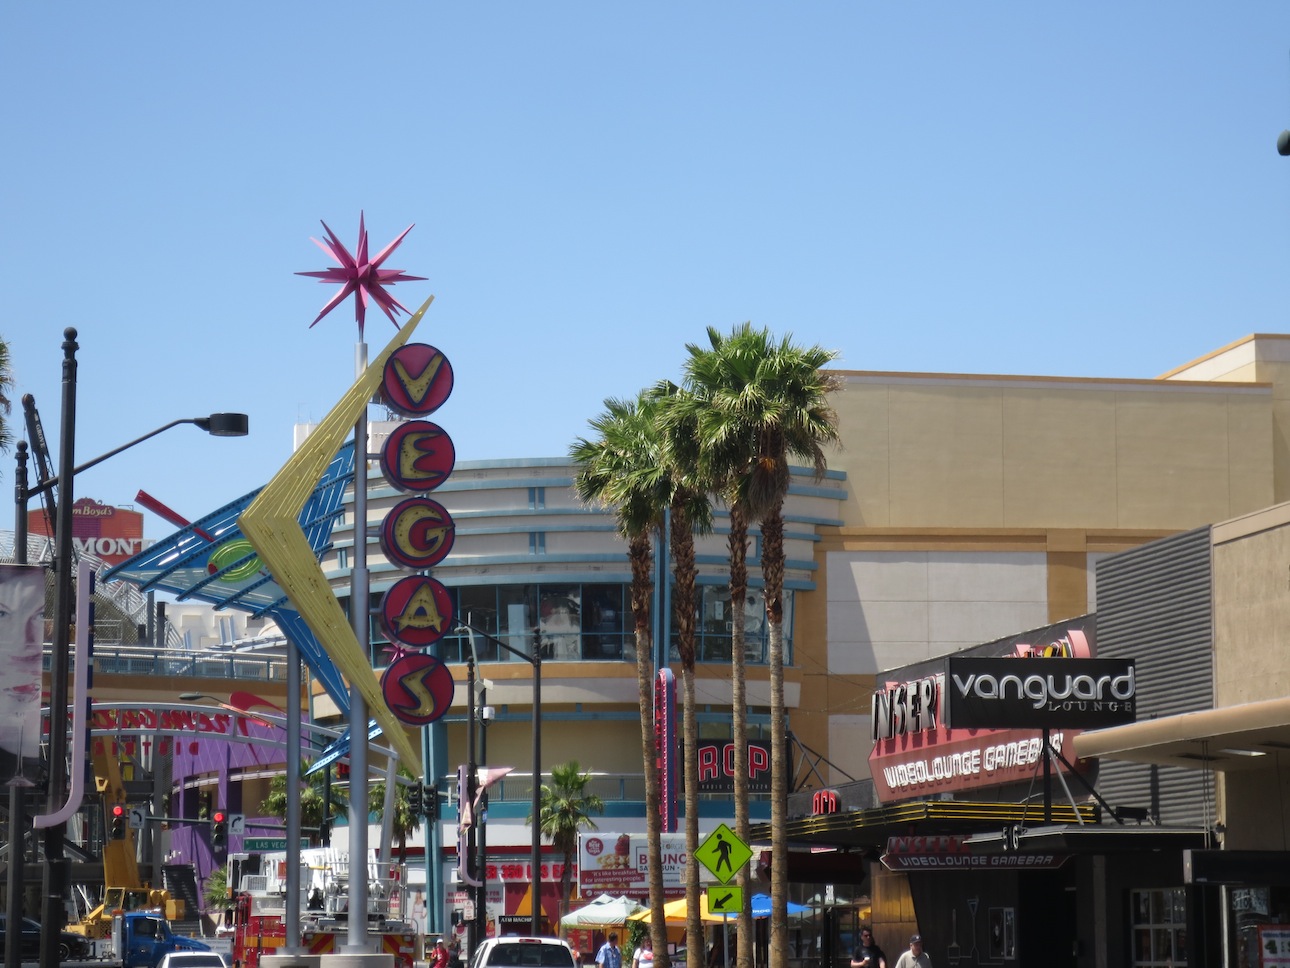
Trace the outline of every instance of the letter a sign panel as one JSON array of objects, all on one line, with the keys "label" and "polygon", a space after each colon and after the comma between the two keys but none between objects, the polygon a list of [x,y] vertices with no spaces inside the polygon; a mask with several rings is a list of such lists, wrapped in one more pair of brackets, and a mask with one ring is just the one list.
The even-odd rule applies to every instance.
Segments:
[{"label": "letter a sign panel", "polygon": [[712,832],[694,852],[694,857],[719,881],[724,884],[730,881],[752,856],[752,851],[724,822]]}]

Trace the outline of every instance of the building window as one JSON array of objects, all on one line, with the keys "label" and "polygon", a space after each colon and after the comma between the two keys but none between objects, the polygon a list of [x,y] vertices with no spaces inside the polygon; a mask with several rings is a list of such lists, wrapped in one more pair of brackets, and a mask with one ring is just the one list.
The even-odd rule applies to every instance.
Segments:
[{"label": "building window", "polygon": [[545,509],[545,487],[530,487],[528,490],[529,506],[531,510],[538,510]]},{"label": "building window", "polygon": [[529,536],[530,552],[531,555],[542,556],[546,554],[545,537],[545,532],[530,532]]},{"label": "building window", "polygon": [[1131,891],[1131,915],[1134,968],[1176,968],[1187,964],[1186,923],[1186,896],[1182,887]]}]

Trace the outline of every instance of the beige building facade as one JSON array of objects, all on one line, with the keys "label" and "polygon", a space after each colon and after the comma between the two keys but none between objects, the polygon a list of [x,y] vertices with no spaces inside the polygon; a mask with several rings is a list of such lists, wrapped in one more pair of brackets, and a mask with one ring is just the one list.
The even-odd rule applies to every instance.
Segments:
[{"label": "beige building facade", "polygon": [[1290,336],[1255,334],[1152,379],[1131,380],[846,371],[836,402],[844,446],[830,457],[830,468],[846,473],[840,527],[820,529],[815,590],[799,594],[795,645],[803,702],[792,713],[792,729],[809,747],[825,751],[835,769],[831,782],[867,776],[868,701],[881,671],[1097,610],[1093,575],[1098,558],[1178,531],[1251,513],[1290,497]]}]

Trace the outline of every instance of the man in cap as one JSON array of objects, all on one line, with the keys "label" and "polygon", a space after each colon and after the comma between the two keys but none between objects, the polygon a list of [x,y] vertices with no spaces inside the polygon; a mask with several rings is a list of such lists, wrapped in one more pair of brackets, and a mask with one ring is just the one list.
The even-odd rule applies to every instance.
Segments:
[{"label": "man in cap", "polygon": [[924,952],[921,935],[916,933],[910,937],[910,948],[901,954],[894,968],[931,968],[931,962],[929,956]]}]

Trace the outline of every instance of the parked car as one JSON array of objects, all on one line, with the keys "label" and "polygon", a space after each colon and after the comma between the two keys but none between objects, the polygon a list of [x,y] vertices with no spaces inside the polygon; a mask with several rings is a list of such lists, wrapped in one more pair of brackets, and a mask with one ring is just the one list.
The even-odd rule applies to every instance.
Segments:
[{"label": "parked car", "polygon": [[[32,919],[23,917],[21,921],[20,942],[20,958],[24,960],[35,960],[39,958],[41,939],[41,925]],[[60,931],[59,936],[60,961],[81,960],[91,957],[91,949],[89,941],[81,935]],[[7,943],[7,915],[0,913],[0,951],[4,950]]]},{"label": "parked car", "polygon": [[477,950],[471,962],[471,968],[577,968],[577,959],[572,947],[562,939],[543,937],[504,936],[486,939]]},{"label": "parked car", "polygon": [[227,968],[227,964],[222,955],[215,951],[203,952],[187,951],[183,952],[172,952],[165,954],[159,963],[157,968]]}]

